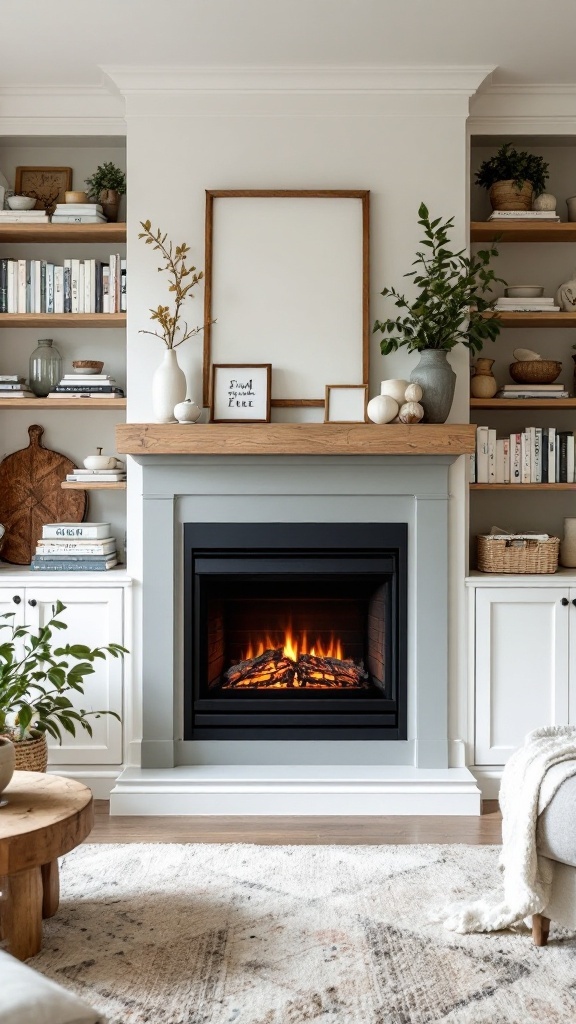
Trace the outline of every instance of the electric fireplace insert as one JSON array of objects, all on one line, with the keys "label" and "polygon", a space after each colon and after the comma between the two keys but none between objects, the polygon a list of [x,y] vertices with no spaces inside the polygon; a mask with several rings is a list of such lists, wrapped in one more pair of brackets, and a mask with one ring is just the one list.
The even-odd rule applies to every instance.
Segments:
[{"label": "electric fireplace insert", "polygon": [[354,523],[194,524],[184,524],[184,738],[276,739],[406,739],[407,525],[403,524]]}]

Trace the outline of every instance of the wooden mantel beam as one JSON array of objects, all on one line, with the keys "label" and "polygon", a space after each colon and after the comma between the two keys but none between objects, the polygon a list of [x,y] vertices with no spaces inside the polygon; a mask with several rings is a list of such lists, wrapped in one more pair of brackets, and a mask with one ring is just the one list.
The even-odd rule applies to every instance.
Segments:
[{"label": "wooden mantel beam", "polygon": [[116,426],[116,448],[119,453],[135,455],[339,455],[457,455],[474,453],[476,427],[472,424],[395,424],[381,425],[357,423],[347,424],[325,423],[183,424],[127,423]]}]

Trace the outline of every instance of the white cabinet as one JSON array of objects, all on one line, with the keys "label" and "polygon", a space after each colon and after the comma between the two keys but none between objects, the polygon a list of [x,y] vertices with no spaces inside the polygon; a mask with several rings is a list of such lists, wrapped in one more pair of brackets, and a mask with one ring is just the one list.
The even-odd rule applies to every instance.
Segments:
[{"label": "white cabinet", "polygon": [[544,577],[542,585],[474,587],[474,641],[475,765],[503,765],[514,750],[521,745],[526,733],[543,725],[567,724],[576,719],[576,603],[576,585],[550,585],[550,577]]},{"label": "white cabinet", "polygon": [[[76,586],[58,585],[51,581],[49,585],[30,584],[23,587],[0,583],[0,613],[15,610],[31,628],[41,627],[51,618],[53,606],[59,599],[67,609],[59,616],[69,627],[53,635],[59,647],[69,643],[82,643],[94,648],[113,642],[125,645],[125,601],[124,588],[117,586]],[[93,738],[79,726],[75,738],[64,732],[62,745],[49,738],[50,765],[120,765],[123,759],[122,724],[109,714],[90,719],[93,731]],[[84,695],[70,696],[75,706],[91,710],[111,710],[122,716],[124,669],[123,659],[108,658],[94,661],[94,674],[86,677]]]}]

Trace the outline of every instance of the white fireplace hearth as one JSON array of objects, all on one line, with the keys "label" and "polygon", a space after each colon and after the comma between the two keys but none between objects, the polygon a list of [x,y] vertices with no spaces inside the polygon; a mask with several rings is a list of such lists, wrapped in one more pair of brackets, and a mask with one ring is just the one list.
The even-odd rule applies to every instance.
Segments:
[{"label": "white fireplace hearth", "polygon": [[[132,455],[143,468],[143,723],[140,767],[126,768],[111,793],[111,814],[294,815],[478,814],[481,794],[468,769],[448,767],[448,473],[451,462],[473,446],[473,439],[454,426],[455,444],[445,440],[442,454],[385,454],[386,444],[379,442],[382,454],[346,454],[346,444],[340,444],[341,454],[228,454],[195,454],[194,445],[205,445],[211,425],[190,428],[182,451],[173,451],[174,444],[152,446],[137,437],[137,424],[118,428],[118,450]],[[408,535],[407,727],[406,739],[184,739],[184,602],[183,529],[185,523],[223,523],[406,524]],[[413,438],[413,433],[377,434],[366,424],[366,437]],[[270,436],[278,437],[278,425],[270,425]]]}]

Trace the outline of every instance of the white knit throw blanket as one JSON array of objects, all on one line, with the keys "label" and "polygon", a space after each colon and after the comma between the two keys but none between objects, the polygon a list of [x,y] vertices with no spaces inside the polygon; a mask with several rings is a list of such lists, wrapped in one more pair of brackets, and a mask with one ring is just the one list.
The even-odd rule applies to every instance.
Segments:
[{"label": "white knit throw blanket", "polygon": [[[461,933],[494,931],[509,927],[536,913],[543,912],[549,901],[554,869],[553,862],[537,854],[536,845],[537,815],[543,811],[565,779],[576,773],[576,727],[553,726],[536,730],[527,735],[523,746],[513,754],[504,769],[499,797],[503,816],[503,842],[499,865],[503,875],[504,899],[499,902],[482,899],[472,903],[450,904],[436,917],[450,930]],[[549,769],[560,764],[550,775],[540,792],[543,781]]]}]

